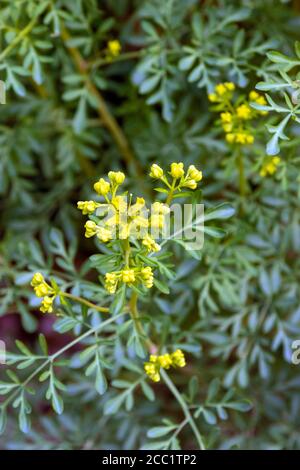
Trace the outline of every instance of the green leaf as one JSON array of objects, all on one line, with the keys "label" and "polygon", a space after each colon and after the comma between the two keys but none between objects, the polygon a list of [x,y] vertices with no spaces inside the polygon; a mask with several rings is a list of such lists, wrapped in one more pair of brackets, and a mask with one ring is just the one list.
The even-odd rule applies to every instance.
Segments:
[{"label": "green leaf", "polygon": [[18,348],[24,355],[28,356],[32,356],[32,355],[31,351],[27,348],[28,347],[24,345],[24,343],[19,340],[16,340],[15,342]]},{"label": "green leaf", "polygon": [[161,292],[165,294],[169,294],[170,292],[170,291],[167,285],[159,280],[154,278],[154,284]]},{"label": "green leaf", "polygon": [[104,413],[105,415],[114,414],[119,410],[123,403],[126,397],[124,394],[120,394],[115,397],[112,398],[107,401],[104,406]]},{"label": "green leaf", "polygon": [[161,75],[159,74],[151,77],[142,82],[142,83],[139,89],[140,93],[143,94],[149,93],[151,91],[157,86],[161,78]]},{"label": "green leaf", "polygon": [[112,314],[116,315],[120,313],[122,311],[125,304],[126,298],[126,286],[124,283],[119,290],[118,288],[117,294],[116,292],[115,297],[113,302],[111,305],[110,310]]},{"label": "green leaf", "polygon": [[64,405],[62,397],[55,391],[52,395],[52,406],[55,411],[57,414],[61,414],[63,413]]},{"label": "green leaf", "polygon": [[45,337],[41,332],[39,335],[39,344],[42,351],[45,356],[49,355],[48,354],[48,349],[47,342]]},{"label": "green leaf", "polygon": [[214,209],[207,213],[205,213],[204,220],[207,221],[215,219],[226,219],[232,217],[235,213],[235,209],[231,206],[228,204],[220,204],[220,205],[214,208]]},{"label": "green leaf", "polygon": [[154,427],[148,430],[147,433],[147,437],[152,438],[156,438],[164,436],[174,430],[178,426],[174,425],[172,426],[162,426]]},{"label": "green leaf", "polygon": [[155,399],[155,395],[151,387],[144,381],[141,382],[141,387],[143,391],[144,394],[149,401],[154,401]]},{"label": "green leaf", "polygon": [[208,424],[212,425],[216,424],[217,420],[215,414],[211,411],[204,408],[202,411],[203,416],[205,420]]}]

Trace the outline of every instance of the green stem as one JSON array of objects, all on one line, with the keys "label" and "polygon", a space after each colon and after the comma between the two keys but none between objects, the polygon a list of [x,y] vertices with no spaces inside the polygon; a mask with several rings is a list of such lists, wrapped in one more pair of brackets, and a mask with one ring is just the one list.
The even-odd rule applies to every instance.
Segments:
[{"label": "green stem", "polygon": [[242,198],[246,195],[247,191],[247,182],[245,177],[245,173],[244,166],[243,156],[240,150],[238,148],[237,152],[236,161],[239,177],[239,185],[240,195]]},{"label": "green stem", "polygon": [[164,369],[160,369],[160,373],[169,389],[177,400],[181,407],[187,420],[188,420],[190,426],[194,434],[198,444],[201,450],[205,450],[205,446],[201,435],[189,410],[189,409],[181,395],[174,384],[171,380],[168,375]]},{"label": "green stem", "polygon": [[[116,62],[119,62],[134,59],[138,59],[146,55],[148,51],[147,49],[142,49],[142,50],[126,52],[121,54],[118,56],[113,58],[107,57],[101,57],[90,62],[89,67],[90,68],[100,67],[104,65],[110,65]],[[180,49],[174,49],[176,48],[168,50],[165,51],[166,55],[178,54],[182,53]]]},{"label": "green stem", "polygon": [[71,37],[65,27],[62,27],[61,36],[66,45],[79,72],[85,78],[86,87],[94,98],[100,118],[102,119],[104,125],[108,130],[113,138],[120,152],[128,166],[132,166],[135,168],[137,175],[141,176],[143,173],[140,161],[135,156],[123,131],[107,105],[102,95],[92,81],[88,73],[89,66],[87,62],[76,47],[71,46],[70,43]]},{"label": "green stem", "polygon": [[109,308],[105,307],[98,306],[82,298],[69,293],[64,292],[60,292],[60,296],[69,298],[70,299],[83,304],[91,308],[100,312],[109,313]]},{"label": "green stem", "polygon": [[89,67],[92,68],[100,67],[103,65],[110,65],[116,62],[124,61],[139,58],[146,53],[143,49],[138,51],[134,51],[121,54],[118,56],[113,58],[105,57],[99,58],[93,61],[89,64]]},{"label": "green stem", "polygon": [[172,185],[169,192],[165,203],[166,205],[170,205],[171,201],[172,201],[175,189],[176,184],[176,180],[174,177],[172,184]]},{"label": "green stem", "polygon": [[143,338],[149,350],[151,350],[154,346],[151,341],[147,336],[145,332],[140,319],[138,310],[137,305],[138,295],[136,292],[132,292],[131,298],[130,301],[130,313],[135,325],[136,329],[141,337]]},{"label": "green stem", "polygon": [[3,61],[6,57],[22,40],[33,28],[37,20],[37,17],[34,17],[23,30],[22,29],[19,33],[8,46],[4,49],[0,55],[0,61]]},{"label": "green stem", "polygon": [[127,268],[129,267],[130,251],[131,251],[129,239],[128,238],[124,240],[124,259],[125,267]]}]

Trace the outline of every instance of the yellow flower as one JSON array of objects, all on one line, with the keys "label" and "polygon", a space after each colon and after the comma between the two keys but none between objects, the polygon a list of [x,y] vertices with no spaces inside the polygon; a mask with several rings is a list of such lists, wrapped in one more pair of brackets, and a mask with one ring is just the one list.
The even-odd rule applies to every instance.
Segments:
[{"label": "yellow flower", "polygon": [[165,369],[169,369],[172,364],[172,360],[170,355],[168,354],[163,354],[165,355],[160,355],[158,358],[158,362],[161,367]]},{"label": "yellow flower", "polygon": [[157,363],[158,359],[158,356],[153,354],[151,354],[149,358],[150,362],[155,363]]},{"label": "yellow flower", "polygon": [[144,364],[144,368],[146,373],[152,381],[157,382],[161,381],[160,380],[160,377],[157,366],[152,362],[147,362]]},{"label": "yellow flower", "polygon": [[96,230],[96,234],[98,239],[103,242],[105,243],[111,240],[112,238],[112,233],[110,230],[106,229],[103,227],[97,227]]},{"label": "yellow flower", "polygon": [[157,201],[152,204],[151,209],[152,213],[155,214],[159,213],[160,214],[166,215],[170,213],[170,208],[165,204]]},{"label": "yellow flower", "polygon": [[154,277],[153,275],[152,268],[150,267],[144,267],[146,268],[142,268],[140,273],[144,286],[150,289],[153,285],[153,281]]},{"label": "yellow flower", "polygon": [[44,313],[48,312],[51,313],[53,309],[52,308],[52,304],[55,297],[55,292],[53,288],[45,282],[43,275],[40,273],[35,273],[35,274],[32,279],[31,284],[34,288],[35,293],[37,297],[44,297],[41,304],[40,310]]},{"label": "yellow flower", "polygon": [[44,278],[42,274],[38,272],[36,273],[35,273],[33,277],[31,282],[31,286],[35,287],[44,282]]},{"label": "yellow flower", "polygon": [[215,90],[217,94],[217,95],[222,96],[228,91],[226,86],[224,85],[226,84],[218,84],[217,86],[216,84]]},{"label": "yellow flower", "polygon": [[185,356],[184,355],[182,351],[183,350],[177,349],[176,351],[171,354],[172,365],[176,367],[184,367],[186,364]]},{"label": "yellow flower", "polygon": [[231,123],[232,121],[232,117],[233,117],[231,113],[229,112],[222,112],[220,115],[221,119],[223,123]]},{"label": "yellow flower", "polygon": [[216,94],[214,93],[210,93],[208,96],[209,101],[213,102],[217,102],[218,100],[218,98]]},{"label": "yellow flower", "polygon": [[251,101],[255,101],[260,97],[259,93],[258,93],[255,91],[251,91],[249,94],[249,98]]},{"label": "yellow flower", "polygon": [[280,164],[281,160],[279,156],[274,156],[276,157],[271,157],[265,162],[260,171],[260,176],[265,177],[268,175],[273,175],[277,170],[278,165]]},{"label": "yellow flower", "polygon": [[193,190],[197,188],[197,182],[195,180],[189,179],[191,180],[186,180],[182,186],[185,187],[186,187]]},{"label": "yellow flower", "polygon": [[40,308],[41,312],[46,313],[52,313],[53,309],[53,303],[54,297],[45,296],[43,300]]},{"label": "yellow flower", "polygon": [[262,105],[262,106],[267,105],[267,101],[266,100],[263,96],[259,96],[256,100],[256,103]]},{"label": "yellow flower", "polygon": [[125,283],[133,283],[135,280],[135,273],[133,269],[126,269],[128,270],[123,270],[121,274],[122,274],[122,281]]},{"label": "yellow flower", "polygon": [[195,182],[199,182],[201,181],[203,176],[201,171],[198,170],[194,165],[190,165],[188,169],[187,176],[193,180],[197,181]]},{"label": "yellow flower", "polygon": [[50,293],[52,293],[53,290],[52,289],[46,282],[43,282],[38,285],[34,287],[34,290],[37,297],[43,297]]},{"label": "yellow flower", "polygon": [[81,210],[83,215],[90,214],[92,214],[95,210],[100,204],[94,201],[90,200],[91,201],[78,201],[77,204],[78,209]]},{"label": "yellow flower", "polygon": [[42,274],[38,272],[36,273],[35,273],[32,279],[31,284],[34,288],[35,293],[37,297],[43,297],[48,294],[53,293],[53,290],[51,286],[46,283]]},{"label": "yellow flower", "polygon": [[163,169],[158,165],[156,164],[152,164],[149,176],[156,179],[159,179],[163,177],[164,173]]},{"label": "yellow flower", "polygon": [[110,189],[110,183],[101,178],[99,181],[94,184],[94,190],[100,195],[104,196],[109,193]]},{"label": "yellow flower", "polygon": [[85,235],[86,238],[89,238],[95,235],[97,230],[97,226],[95,222],[89,220],[89,221],[86,222],[84,227],[85,227],[86,230]]},{"label": "yellow flower", "polygon": [[119,238],[122,240],[124,240],[128,238],[130,234],[130,225],[128,224],[121,224],[123,225],[119,225]]},{"label": "yellow flower", "polygon": [[107,45],[107,48],[111,56],[116,57],[120,55],[121,49],[121,45],[119,41],[117,40],[110,40]]},{"label": "yellow flower", "polygon": [[251,91],[249,94],[249,97],[250,101],[253,101],[261,105],[266,105],[267,103],[267,102],[264,96],[261,95],[255,91]]},{"label": "yellow flower", "polygon": [[[241,132],[239,132],[235,134],[234,141],[243,145],[248,144],[252,144],[254,141],[254,136],[250,134],[248,134]],[[229,135],[228,133],[227,136]]]},{"label": "yellow flower", "polygon": [[113,206],[120,212],[125,213],[127,210],[127,200],[125,196],[115,196],[111,201]]},{"label": "yellow flower", "polygon": [[[264,96],[261,95],[255,91],[251,91],[249,94],[249,99],[254,102],[262,106],[268,105],[267,104],[267,102]],[[259,111],[259,114],[264,115],[268,114],[268,112],[266,111]]]},{"label": "yellow flower", "polygon": [[247,104],[243,104],[239,106],[238,106],[236,110],[237,116],[240,120],[241,119],[247,120],[251,118],[251,109]]},{"label": "yellow flower", "polygon": [[234,91],[235,89],[235,84],[232,82],[225,82],[224,84],[227,89],[227,90],[231,91]]},{"label": "yellow flower", "polygon": [[165,218],[164,214],[152,214],[150,220],[150,224],[151,228],[156,229],[162,229],[164,225],[165,219]]},{"label": "yellow flower", "polygon": [[215,86],[215,93],[221,97],[228,92],[233,91],[235,90],[235,86],[234,83],[230,82],[224,82],[226,83],[222,83]]},{"label": "yellow flower", "polygon": [[133,217],[138,214],[145,205],[145,199],[137,196],[136,203],[131,206],[128,211],[128,215],[131,217]]},{"label": "yellow flower", "polygon": [[233,143],[235,140],[235,134],[231,133],[229,133],[226,135],[226,139],[228,143]]},{"label": "yellow flower", "polygon": [[183,175],[184,177],[184,166],[182,162],[178,163],[172,163],[171,165],[171,169],[170,173],[173,178],[177,179],[182,177]]},{"label": "yellow flower", "polygon": [[227,123],[229,124],[223,124],[223,128],[226,133],[230,133],[233,129],[233,124],[231,123]]},{"label": "yellow flower", "polygon": [[118,281],[118,277],[116,273],[106,273],[105,278],[105,288],[109,293],[114,294],[116,291]]},{"label": "yellow flower", "polygon": [[178,349],[171,354],[167,353],[159,356],[155,355],[150,355],[149,362],[144,363],[144,368],[146,373],[150,378],[152,380],[156,382],[160,380],[160,368],[169,369],[171,366],[175,368],[178,367],[183,367],[187,364],[183,353],[180,349]]},{"label": "yellow flower", "polygon": [[153,252],[157,252],[161,249],[160,245],[156,243],[154,239],[149,235],[147,234],[143,239],[142,244],[147,248],[148,252],[153,251]]},{"label": "yellow flower", "polygon": [[117,171],[119,172],[110,171],[108,174],[108,176],[111,181],[112,182],[118,185],[120,185],[124,182],[125,178],[125,174],[123,172]]}]

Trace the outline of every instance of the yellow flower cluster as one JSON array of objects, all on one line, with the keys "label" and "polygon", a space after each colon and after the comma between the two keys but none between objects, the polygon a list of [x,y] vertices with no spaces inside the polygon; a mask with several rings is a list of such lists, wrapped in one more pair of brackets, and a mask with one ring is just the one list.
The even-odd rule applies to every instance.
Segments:
[{"label": "yellow flower cluster", "polygon": [[235,89],[235,84],[231,82],[224,82],[226,83],[221,83],[215,86],[215,93],[212,93],[208,95],[209,100],[214,103],[221,102],[225,99],[223,98],[229,99],[232,97],[232,93]]},{"label": "yellow flower cluster", "polygon": [[132,239],[139,240],[143,254],[160,251],[161,247],[155,240],[160,237],[166,223],[166,217],[170,212],[169,204],[175,192],[185,188],[196,189],[198,184],[202,179],[202,172],[191,164],[186,171],[182,162],[177,163],[173,162],[170,166],[167,176],[161,167],[156,164],[152,165],[150,173],[151,178],[162,180],[168,186],[166,203],[156,201],[151,206],[151,210],[146,207],[145,200],[141,197],[137,197],[134,202],[131,195],[127,198],[126,193],[118,193],[120,185],[124,184],[125,178],[124,173],[111,171],[107,174],[109,179],[101,178],[94,184],[94,191],[105,200],[101,203],[93,200],[79,201],[77,205],[84,215],[88,215],[89,219],[85,224],[85,236],[89,238],[95,236],[103,243],[108,243],[114,240],[120,241],[124,256],[123,266],[117,271],[106,273],[105,278],[105,288],[109,293],[114,294],[121,284],[127,284],[131,287],[140,284],[147,288],[151,288],[154,282],[153,273],[151,267],[142,265],[130,254]]},{"label": "yellow flower cluster", "polygon": [[181,349],[177,349],[176,351],[170,354],[167,353],[162,355],[150,355],[149,362],[144,363],[144,368],[146,373],[149,377],[149,378],[155,382],[160,382],[160,368],[169,369],[171,366],[175,368],[178,367],[185,367],[186,363],[185,357]]},{"label": "yellow flower cluster", "polygon": [[153,251],[159,251],[160,247],[151,236],[147,233],[149,228],[162,229],[164,224],[165,217],[170,211],[169,207],[159,202],[155,202],[151,207],[151,218],[148,217],[149,210],[145,207],[145,199],[138,197],[133,205],[131,197],[128,204],[126,196],[116,194],[120,185],[124,182],[125,178],[124,172],[108,172],[109,182],[102,178],[94,184],[94,188],[98,195],[104,197],[106,203],[99,203],[95,201],[79,201],[77,205],[84,215],[88,215],[99,214],[102,218],[98,223],[93,220],[88,220],[85,225],[85,236],[88,238],[95,236],[102,242],[106,243],[115,238],[123,240],[127,239],[131,236],[142,239],[142,243],[148,252]]},{"label": "yellow flower cluster", "polygon": [[153,281],[154,277],[151,267],[147,266],[148,267],[127,268],[121,271],[106,273],[105,278],[105,289],[111,294],[115,293],[120,283],[124,283],[130,285],[141,283],[147,288],[151,288],[153,285]]},{"label": "yellow flower cluster", "polygon": [[167,176],[159,165],[155,164],[151,165],[150,177],[161,180],[167,187],[173,191],[178,190],[179,192],[182,188],[186,188],[194,190],[196,189],[203,176],[201,171],[200,171],[193,165],[189,166],[186,173],[184,169],[184,164],[181,162],[177,163],[173,162],[170,167],[170,171],[168,173],[172,178],[172,182],[170,182]]},{"label": "yellow flower cluster", "polygon": [[250,107],[250,101],[261,105],[265,105],[266,101],[264,97],[260,95],[255,91],[251,91],[249,94],[249,98],[240,104],[240,99],[238,105],[232,102],[235,85],[229,82],[216,85],[215,89],[215,93],[209,94],[208,98],[211,102],[216,104],[215,110],[220,112],[221,123],[226,135],[227,142],[231,144],[240,144],[242,145],[253,144],[254,141],[253,130],[249,123],[259,115],[267,114],[265,111],[258,111]]},{"label": "yellow flower cluster", "polygon": [[34,288],[35,293],[37,297],[43,297],[42,303],[40,308],[41,312],[46,313],[51,313],[53,310],[53,303],[55,296],[55,291],[50,285],[46,283],[42,274],[38,272],[34,274],[30,285]]},{"label": "yellow flower cluster", "polygon": [[109,42],[108,40],[107,47],[108,55],[111,57],[116,57],[120,55],[121,49],[121,45],[119,41],[117,40],[110,40]]},{"label": "yellow flower cluster", "polygon": [[273,157],[267,157],[267,158],[262,166],[261,170],[260,171],[260,176],[265,177],[269,175],[273,175],[277,170],[279,163],[280,165],[281,160],[279,156],[275,156]]}]

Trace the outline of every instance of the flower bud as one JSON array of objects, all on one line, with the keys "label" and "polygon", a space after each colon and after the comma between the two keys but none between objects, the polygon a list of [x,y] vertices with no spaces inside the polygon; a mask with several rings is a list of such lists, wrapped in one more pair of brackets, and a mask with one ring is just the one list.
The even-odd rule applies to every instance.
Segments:
[{"label": "flower bud", "polygon": [[117,171],[119,172],[110,171],[108,174],[109,179],[114,183],[120,185],[124,182],[125,178],[125,174],[123,172]]},{"label": "flower bud", "polygon": [[86,230],[85,235],[86,238],[89,238],[95,235],[96,234],[96,230],[97,226],[95,222],[89,220],[89,221],[86,222],[85,226],[84,226]]},{"label": "flower bud", "polygon": [[99,181],[94,184],[94,189],[98,194],[103,196],[109,193],[110,189],[110,183],[101,178]]},{"label": "flower bud", "polygon": [[151,167],[151,170],[149,175],[153,178],[158,179],[162,178],[164,174],[163,170],[159,165],[155,164],[154,163]]},{"label": "flower bud", "polygon": [[188,169],[188,177],[197,182],[201,181],[202,179],[202,172],[198,170],[197,169],[194,165],[190,165]]},{"label": "flower bud", "polygon": [[184,166],[182,162],[178,163],[172,163],[171,166],[171,170],[170,172],[172,177],[177,179],[182,177],[183,175],[184,177]]},{"label": "flower bud", "polygon": [[131,283],[135,281],[135,274],[133,270],[131,269],[127,269],[129,270],[123,270],[122,273],[122,281],[125,283]]},{"label": "flower bud", "polygon": [[42,274],[38,272],[36,273],[35,273],[33,277],[31,282],[31,286],[35,287],[44,282],[44,278]]},{"label": "flower bud", "polygon": [[183,185],[183,187],[186,187],[193,190],[197,188],[197,183],[196,181],[191,179],[192,180],[187,180]]}]

